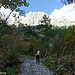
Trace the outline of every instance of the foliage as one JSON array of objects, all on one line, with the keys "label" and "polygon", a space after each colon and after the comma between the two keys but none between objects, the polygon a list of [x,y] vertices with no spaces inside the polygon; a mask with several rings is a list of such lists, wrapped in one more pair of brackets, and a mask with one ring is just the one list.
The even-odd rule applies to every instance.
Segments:
[{"label": "foliage", "polygon": [[6,8],[11,8],[13,10],[17,8],[18,7],[24,6],[28,6],[29,4],[25,1],[27,0],[8,0],[4,1],[6,0],[1,0],[0,3],[0,5],[5,7]]},{"label": "foliage", "polygon": [[[29,55],[34,56],[37,50],[40,50],[41,52],[41,57],[45,57],[44,60],[44,62],[52,72],[56,75],[56,74],[58,75],[62,75],[67,74],[65,75],[75,74],[75,66],[74,68],[75,62],[75,26],[67,27],[69,28],[65,27],[55,27],[49,24],[50,23],[46,20],[49,20],[48,17],[44,16],[44,18],[42,22],[45,24],[34,26],[24,26],[24,25],[20,23],[18,27],[14,26],[16,25],[10,26],[9,26],[4,22],[1,24],[0,29],[0,71],[7,71],[8,75],[9,73],[12,74],[17,75],[18,71],[18,66],[19,68],[20,63],[18,59],[18,54],[21,55],[27,55],[27,56]],[[29,53],[29,50],[33,50],[32,54]]]},{"label": "foliage", "polygon": [[[71,75],[69,74],[74,75],[75,73],[75,66],[74,68],[75,62],[75,43],[74,45],[75,41],[75,31],[73,26],[69,27],[68,27],[64,33],[63,38],[61,36],[62,34],[62,32],[58,32],[61,33],[61,34],[60,34],[56,37],[54,38],[54,42],[53,47],[51,51],[51,53],[49,57],[45,59],[45,63],[49,68],[55,75],[57,74],[58,75]],[[62,31],[62,29],[59,30]]]},{"label": "foliage", "polygon": [[[20,61],[18,59],[17,52],[13,50],[14,46],[13,45],[14,41],[14,37],[12,31],[13,33],[13,28],[9,27],[4,21],[1,25],[3,26],[1,26],[1,30],[0,35],[1,33],[0,38],[0,71],[7,71],[5,70],[9,67],[13,69],[14,69],[13,71],[15,70],[15,72],[17,68],[18,70],[18,67],[20,63]],[[17,67],[15,69],[14,68],[14,67],[13,66]],[[11,29],[12,29],[12,30],[11,31]],[[16,75],[16,74],[15,73],[15,75]]]},{"label": "foliage", "polygon": [[63,57],[65,56],[58,58],[55,57],[56,55],[53,56],[49,56],[48,59],[47,57],[43,63],[48,66],[48,67],[54,74],[54,75],[58,74],[56,75],[65,75],[63,74],[67,75],[71,74],[75,74],[75,66],[74,68],[75,62],[75,58],[70,58],[72,57],[68,56]]},{"label": "foliage", "polygon": [[18,68],[17,70],[14,66],[13,68],[9,67],[5,69],[7,70],[6,71],[8,75],[17,75],[18,73]]},{"label": "foliage", "polygon": [[50,20],[48,16],[44,15],[43,18],[44,19],[40,21],[42,24],[36,27],[39,29],[40,36],[42,40],[43,38],[43,43],[44,43],[46,48],[45,49],[45,55],[43,56],[47,57],[48,55],[48,50],[50,42],[49,41],[52,35],[51,36],[52,29],[52,25],[50,24]]},{"label": "foliage", "polygon": [[29,2],[28,4],[26,0],[5,0],[7,1],[3,0],[0,0],[0,9],[3,5],[4,8],[10,8],[11,10],[11,11],[7,17],[5,21],[7,21],[12,12],[15,10],[20,13],[19,14],[19,15],[24,16],[25,15],[25,11],[19,9],[21,8],[19,7],[26,6],[28,7],[29,6]]},{"label": "foliage", "polygon": [[5,34],[11,34],[13,30],[10,26],[8,26],[6,22],[2,20],[2,23],[0,25],[0,36],[1,36]]},{"label": "foliage", "polygon": [[68,5],[66,4],[70,4],[74,2],[74,0],[61,0],[62,3]]},{"label": "foliage", "polygon": [[63,48],[66,53],[70,54],[74,54],[75,53],[74,48],[75,50],[75,30],[71,27],[68,28],[68,32],[65,36],[64,41],[64,47]]}]

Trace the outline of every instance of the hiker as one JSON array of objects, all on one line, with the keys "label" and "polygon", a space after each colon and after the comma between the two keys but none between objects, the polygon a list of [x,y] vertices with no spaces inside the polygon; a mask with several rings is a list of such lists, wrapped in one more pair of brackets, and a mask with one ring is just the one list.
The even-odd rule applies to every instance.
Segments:
[{"label": "hiker", "polygon": [[35,57],[36,55],[36,65],[38,63],[39,65],[40,61],[40,51],[39,50],[37,51]]},{"label": "hiker", "polygon": [[31,44],[29,48],[29,53],[32,54],[33,54],[33,46]]}]

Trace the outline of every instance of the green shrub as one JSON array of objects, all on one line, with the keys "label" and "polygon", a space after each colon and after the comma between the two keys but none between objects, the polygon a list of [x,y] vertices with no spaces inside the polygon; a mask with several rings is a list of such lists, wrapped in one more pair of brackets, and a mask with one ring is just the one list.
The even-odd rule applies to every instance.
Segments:
[{"label": "green shrub", "polygon": [[13,68],[9,67],[7,67],[6,70],[7,75],[9,74],[10,75],[17,75],[18,73],[18,69],[14,67]]}]

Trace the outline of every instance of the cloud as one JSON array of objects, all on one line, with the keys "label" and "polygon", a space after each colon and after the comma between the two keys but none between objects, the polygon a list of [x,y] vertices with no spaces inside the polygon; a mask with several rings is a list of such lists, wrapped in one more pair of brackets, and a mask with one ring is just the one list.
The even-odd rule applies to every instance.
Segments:
[{"label": "cloud", "polygon": [[[15,18],[13,17],[15,13],[17,18],[18,15],[19,17],[19,13],[15,11],[15,10],[11,13],[11,10],[12,9],[6,9],[3,7],[1,7],[0,10],[0,15],[1,19],[4,19],[5,20],[9,15],[8,21],[7,19],[7,21],[9,25],[10,25],[14,24],[15,20]],[[9,16],[10,13],[12,14]]]},{"label": "cloud", "polygon": [[9,14],[11,11],[10,9],[6,9],[3,7],[1,7],[0,10],[1,17],[2,19],[6,19]]},{"label": "cloud", "polygon": [[55,9],[50,15],[51,18],[57,19],[63,16],[72,21],[75,21],[75,4],[74,3],[69,5],[64,5],[63,7],[59,9]]}]

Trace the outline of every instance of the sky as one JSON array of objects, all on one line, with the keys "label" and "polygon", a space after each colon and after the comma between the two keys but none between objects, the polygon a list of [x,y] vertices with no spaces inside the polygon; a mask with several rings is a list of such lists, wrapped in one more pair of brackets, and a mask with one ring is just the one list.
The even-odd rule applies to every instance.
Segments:
[{"label": "sky", "polygon": [[64,6],[61,2],[61,0],[27,0],[28,4],[29,3],[31,4],[27,7],[21,7],[23,8],[20,8],[24,10],[26,14],[30,12],[30,11],[35,12],[44,12],[49,15],[50,15],[51,18],[57,19],[64,16],[65,17],[70,20],[73,21],[75,21],[75,15],[74,17],[75,11],[75,4],[65,5]]},{"label": "sky", "polygon": [[26,14],[31,11],[34,12],[44,12],[48,14],[49,16],[53,11],[54,9],[58,9],[62,7],[63,5],[60,1],[62,0],[27,0],[27,1],[30,5],[27,7],[22,7],[20,8],[24,10]]}]

